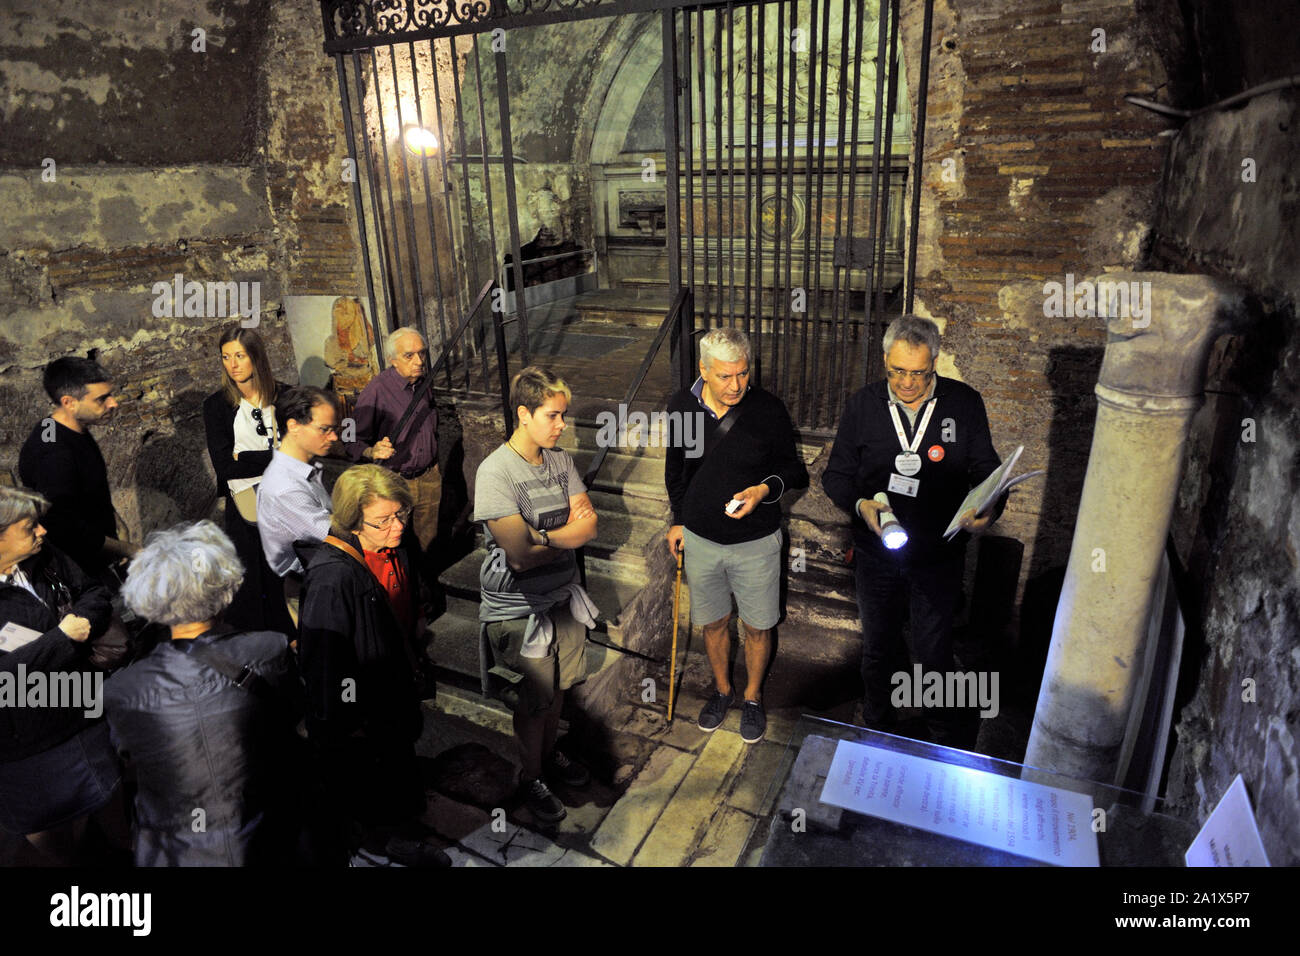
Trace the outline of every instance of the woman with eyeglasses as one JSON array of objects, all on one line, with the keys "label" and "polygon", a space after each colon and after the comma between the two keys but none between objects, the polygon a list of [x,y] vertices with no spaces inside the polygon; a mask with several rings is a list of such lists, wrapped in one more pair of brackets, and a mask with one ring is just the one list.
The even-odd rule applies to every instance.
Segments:
[{"label": "woman with eyeglasses", "polygon": [[424,793],[413,746],[423,726],[417,677],[418,588],[400,541],[414,502],[408,484],[400,475],[374,464],[349,467],[334,484],[330,533],[323,542],[298,541],[294,546],[305,567],[299,622],[299,654],[308,697],[307,728],[318,762],[322,795],[316,806],[321,816],[313,823],[316,862],[345,864],[348,854],[364,847],[407,865],[426,866],[450,865],[444,853],[420,841],[421,829],[417,819],[425,810]]},{"label": "woman with eyeglasses", "polygon": [[[106,587],[87,577],[73,560],[46,541],[41,518],[49,507],[48,499],[28,489],[0,487],[0,686],[9,685],[10,694],[0,693],[0,829],[24,837],[46,858],[43,863],[89,862],[78,858],[89,815],[124,842],[125,808],[119,783],[121,772],[103,716],[103,673],[92,659],[93,643],[110,626],[112,606]],[[35,696],[36,677],[43,689]]]},{"label": "woman with eyeglasses", "polygon": [[279,631],[293,635],[293,626],[285,605],[282,581],[268,567],[256,527],[256,489],[278,443],[274,401],[288,386],[274,380],[263,341],[255,330],[236,323],[223,330],[218,343],[223,369],[223,387],[205,398],[203,409],[208,450],[217,478],[219,492],[225,496],[225,528],[245,569],[244,579],[225,616],[228,623],[236,628]]}]

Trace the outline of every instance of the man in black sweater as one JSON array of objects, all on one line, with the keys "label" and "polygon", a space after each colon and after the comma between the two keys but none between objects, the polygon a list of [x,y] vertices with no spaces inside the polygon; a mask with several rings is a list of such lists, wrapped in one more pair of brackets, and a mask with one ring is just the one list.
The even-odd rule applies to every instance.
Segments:
[{"label": "man in black sweater", "polygon": [[42,494],[52,505],[42,520],[50,542],[66,553],[94,580],[103,580],[108,565],[132,556],[139,547],[119,540],[104,458],[88,427],[107,422],[118,405],[108,373],[96,362],[87,358],[67,357],[52,361],[44,370],[43,387],[56,407],[50,416],[37,423],[19,453],[19,473],[24,485]]},{"label": "man in black sweater", "polygon": [[[946,542],[942,535],[969,491],[999,466],[981,396],[970,385],[936,376],[934,367],[939,348],[939,329],[931,320],[904,315],[890,325],[883,338],[887,379],[861,388],[847,402],[822,482],[828,497],[853,517],[854,562],[858,601],[864,636],[862,674],[865,689],[863,722],[881,730],[892,724],[891,671],[902,648],[902,614],[910,599],[911,653],[924,672],[945,675],[953,669],[951,625],[962,581],[966,543],[971,534],[981,533],[1001,514],[1005,495],[992,510],[977,518],[970,511],[961,519],[964,530]],[[891,511],[908,534],[905,545],[890,551],[881,540],[881,511]],[[941,743],[953,741],[952,716],[940,707],[927,720],[932,738]],[[879,491],[887,493],[889,508],[872,499]]]},{"label": "man in black sweater", "polygon": [[[719,727],[734,699],[729,673],[731,600],[734,594],[745,633],[746,686],[741,709],[741,736],[749,744],[762,739],[766,722],[761,702],[761,685],[771,652],[770,629],[778,622],[781,541],[779,500],[785,492],[806,488],[810,479],[796,448],[792,422],[783,402],[763,389],[749,386],[751,349],[747,336],[733,329],[718,328],[700,339],[700,377],[691,389],[675,393],[668,405],[670,423],[678,423],[678,436],[670,435],[664,474],[674,518],[666,539],[674,554],[684,550],[685,573],[691,592],[691,622],[703,628],[707,654],[715,677],[716,691],[699,715],[698,726],[709,733]],[[703,454],[689,455],[682,437],[703,435]],[[683,427],[686,421],[702,422],[702,430]]]}]

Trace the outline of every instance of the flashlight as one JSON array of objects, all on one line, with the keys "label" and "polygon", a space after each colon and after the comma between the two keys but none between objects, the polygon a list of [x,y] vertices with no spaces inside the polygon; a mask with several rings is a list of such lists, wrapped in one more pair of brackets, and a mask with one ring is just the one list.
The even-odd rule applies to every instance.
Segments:
[{"label": "flashlight", "polygon": [[[902,547],[907,543],[908,537],[907,533],[891,510],[890,512],[878,512],[882,541],[887,549],[896,550]],[[890,507],[889,499],[883,491],[875,495],[873,500],[885,506]]]}]

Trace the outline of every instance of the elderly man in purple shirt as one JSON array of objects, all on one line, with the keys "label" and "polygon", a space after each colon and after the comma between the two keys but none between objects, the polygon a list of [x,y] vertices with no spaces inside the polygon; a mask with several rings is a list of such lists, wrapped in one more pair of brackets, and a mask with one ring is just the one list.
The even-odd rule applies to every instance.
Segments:
[{"label": "elderly man in purple shirt", "polygon": [[371,460],[401,474],[408,482],[414,498],[409,529],[419,544],[421,570],[431,591],[436,581],[436,568],[429,548],[436,537],[442,480],[438,464],[436,431],[438,419],[431,389],[426,404],[413,414],[399,434],[395,434],[396,425],[409,405],[429,365],[428,347],[421,333],[412,327],[400,327],[386,338],[385,350],[390,366],[369,382],[359,397],[354,411],[355,441],[345,443],[347,451],[353,461]]}]

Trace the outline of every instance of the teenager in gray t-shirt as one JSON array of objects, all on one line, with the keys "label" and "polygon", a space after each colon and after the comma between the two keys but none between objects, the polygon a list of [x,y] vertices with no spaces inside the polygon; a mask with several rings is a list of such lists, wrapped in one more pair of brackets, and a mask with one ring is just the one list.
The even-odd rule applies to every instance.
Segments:
[{"label": "teenager in gray t-shirt", "polygon": [[489,548],[480,572],[482,637],[492,658],[500,651],[506,664],[519,675],[514,728],[522,762],[521,785],[528,807],[539,822],[553,825],[565,816],[564,804],[550,791],[546,778],[581,787],[591,780],[587,770],[554,747],[565,691],[584,678],[585,627],[569,612],[571,601],[591,603],[579,587],[575,551],[597,536],[597,516],[570,455],[555,446],[564,430],[571,392],[566,384],[546,371],[530,366],[514,376],[509,400],[517,425],[505,444],[483,460],[476,475],[474,520],[484,522]]},{"label": "teenager in gray t-shirt", "polygon": [[511,446],[502,445],[481,463],[476,479],[474,520],[485,522],[488,555],[481,568],[480,583],[484,591],[545,595],[577,578],[575,551],[557,549],[551,562],[517,573],[510,569],[504,553],[487,526],[487,521],[517,514],[532,528],[549,532],[569,523],[570,498],[587,491],[569,454],[561,449],[539,448],[543,463],[539,466],[527,462]]}]

